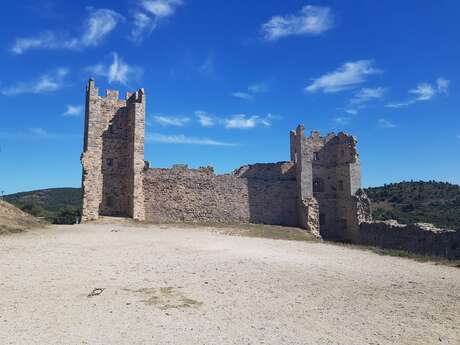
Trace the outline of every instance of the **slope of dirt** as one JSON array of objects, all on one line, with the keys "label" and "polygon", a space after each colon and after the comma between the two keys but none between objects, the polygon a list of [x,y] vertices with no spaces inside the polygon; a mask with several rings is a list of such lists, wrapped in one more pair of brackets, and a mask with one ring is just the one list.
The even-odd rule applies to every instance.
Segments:
[{"label": "slope of dirt", "polygon": [[32,228],[42,227],[47,223],[26,213],[6,202],[0,200],[0,234],[20,232]]}]

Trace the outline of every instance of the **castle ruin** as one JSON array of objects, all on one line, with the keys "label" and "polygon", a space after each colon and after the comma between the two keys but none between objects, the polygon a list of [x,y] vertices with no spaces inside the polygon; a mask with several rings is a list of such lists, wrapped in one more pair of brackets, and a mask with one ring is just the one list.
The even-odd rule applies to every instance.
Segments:
[{"label": "castle ruin", "polygon": [[93,79],[87,84],[86,99],[84,149],[81,160],[83,167],[83,188],[82,221],[96,220],[100,216],[116,216],[151,222],[205,222],[273,224],[301,227],[322,238],[352,241],[357,235],[360,223],[370,220],[369,202],[361,188],[361,178],[359,157],[356,148],[356,138],[344,133],[331,133],[324,137],[313,131],[310,136],[305,136],[303,124],[290,133],[291,160],[286,162],[253,164],[241,167],[230,174],[215,175],[211,167],[191,169],[184,165],[175,165],[171,169],[149,168],[144,159],[145,93],[143,88],[134,93],[129,93],[120,101],[118,91],[107,90],[105,97],[100,95]]}]

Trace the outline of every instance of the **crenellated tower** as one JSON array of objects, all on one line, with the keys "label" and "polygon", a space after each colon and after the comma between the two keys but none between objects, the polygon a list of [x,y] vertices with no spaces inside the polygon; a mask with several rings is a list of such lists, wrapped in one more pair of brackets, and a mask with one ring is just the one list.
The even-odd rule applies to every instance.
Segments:
[{"label": "crenellated tower", "polygon": [[304,125],[299,125],[295,131],[291,131],[291,159],[296,165],[296,176],[298,193],[299,215],[299,224],[314,233],[319,233],[322,238],[350,241],[354,241],[358,233],[360,223],[371,219],[369,207],[369,201],[361,188],[361,174],[359,157],[356,147],[357,139],[342,132],[337,134],[331,133],[324,137],[314,130],[309,137],[304,135]]},{"label": "crenellated tower", "polygon": [[100,96],[94,80],[90,78],[86,90],[85,131],[84,136],[84,146],[81,160],[83,168],[82,187],[82,221],[96,220],[100,216],[113,216],[128,217],[138,220],[144,220],[144,199],[143,184],[144,150],[145,106],[145,94],[143,88],[134,93],[127,93],[124,100],[120,100],[118,91],[107,90],[105,96]]}]

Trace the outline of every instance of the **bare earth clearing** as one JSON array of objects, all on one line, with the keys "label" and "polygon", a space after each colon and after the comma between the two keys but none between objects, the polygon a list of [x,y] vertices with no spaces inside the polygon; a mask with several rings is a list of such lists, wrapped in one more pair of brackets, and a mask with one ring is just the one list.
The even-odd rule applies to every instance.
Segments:
[{"label": "bare earth clearing", "polygon": [[170,226],[131,227],[127,225],[93,225],[59,226],[0,237],[0,344],[327,344],[460,344],[460,269],[380,255],[367,251],[321,243],[251,238],[225,235],[216,229]]}]

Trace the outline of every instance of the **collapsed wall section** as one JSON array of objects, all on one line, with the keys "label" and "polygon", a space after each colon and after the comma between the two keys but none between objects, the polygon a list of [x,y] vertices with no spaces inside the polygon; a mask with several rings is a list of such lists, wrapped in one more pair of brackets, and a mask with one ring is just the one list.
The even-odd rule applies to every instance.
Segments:
[{"label": "collapsed wall section", "polygon": [[268,164],[259,164],[244,166],[230,174],[215,175],[212,168],[191,169],[183,165],[177,165],[170,169],[153,168],[145,172],[144,179],[145,209],[146,220],[153,222],[207,222],[230,223],[255,223],[297,226],[297,215],[296,211],[297,201],[294,164],[289,162]]},{"label": "collapsed wall section", "polygon": [[364,222],[360,224],[359,236],[356,243],[388,249],[407,251],[424,255],[430,255],[444,257],[451,259],[460,259],[460,230],[449,230],[439,229],[430,224],[419,223],[408,225],[399,224],[398,221],[386,221]]}]

